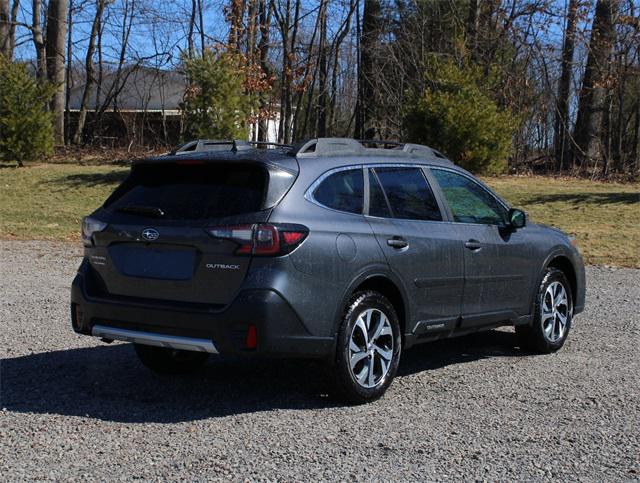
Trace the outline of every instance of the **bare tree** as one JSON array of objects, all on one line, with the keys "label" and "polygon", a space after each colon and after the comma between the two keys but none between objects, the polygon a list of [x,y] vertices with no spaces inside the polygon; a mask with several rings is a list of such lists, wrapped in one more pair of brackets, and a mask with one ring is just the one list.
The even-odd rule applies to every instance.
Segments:
[{"label": "bare tree", "polygon": [[569,101],[573,68],[573,61],[579,0],[569,0],[563,46],[561,66],[561,76],[558,85],[558,89],[554,130],[554,150],[557,170],[562,170],[566,168],[569,155]]},{"label": "bare tree", "polygon": [[380,0],[364,0],[360,45],[360,60],[358,82],[359,88],[358,105],[356,117],[356,137],[365,138],[372,138],[378,130],[377,122],[377,93],[375,86],[375,80],[378,75],[376,61],[376,51],[378,47],[382,30],[382,9]]},{"label": "bare tree", "polygon": [[191,60],[195,57],[194,38],[193,39],[196,20],[196,15],[198,10],[197,5],[197,0],[191,0],[191,11],[189,23],[188,38],[187,36],[188,42],[188,55]]},{"label": "bare tree", "polygon": [[357,0],[350,0],[346,17],[337,33],[332,47],[333,55],[331,90],[329,110],[328,119],[329,117],[329,134],[333,134],[336,129],[336,109],[338,94],[338,87],[341,53],[341,48],[343,43],[351,28],[351,20],[357,5]]},{"label": "bare tree", "polygon": [[291,9],[291,0],[285,0],[284,12],[281,11],[279,6],[274,5],[274,14],[279,28],[282,41],[282,66],[280,82],[281,86],[280,111],[280,118],[278,132],[278,138],[280,142],[289,143],[292,139],[292,91],[294,71],[294,61],[296,57],[295,49],[299,26],[301,6],[301,0],[295,0],[295,5],[293,9],[293,17]]},{"label": "bare tree", "polygon": [[319,88],[317,104],[317,127],[316,132],[319,137],[326,137],[327,131],[328,87],[327,34],[327,16],[328,0],[321,0],[318,16],[319,18],[318,22],[320,29],[318,52]]},{"label": "bare tree", "polygon": [[[258,52],[259,60],[262,71],[268,80],[271,78],[271,66],[269,62],[269,52],[271,24],[272,6],[272,2],[268,0],[259,0],[258,8],[260,37],[258,48]],[[258,141],[267,141],[270,112],[270,103],[261,95],[260,104],[260,117],[258,127]]]},{"label": "bare tree", "polygon": [[79,111],[78,122],[73,139],[74,144],[80,144],[82,141],[82,136],[86,120],[88,106],[91,90],[95,82],[95,72],[93,59],[96,45],[96,40],[100,26],[102,16],[105,8],[106,0],[97,0],[95,15],[93,21],[87,50],[85,58],[86,80],[84,87]]},{"label": "bare tree", "polygon": [[201,55],[205,56],[204,55],[205,43],[205,35],[204,18],[203,14],[204,6],[204,0],[197,0],[198,18],[200,38]]},{"label": "bare tree", "polygon": [[608,90],[607,79],[609,72],[609,62],[615,38],[614,22],[617,13],[619,0],[598,0],[594,17],[589,45],[589,52],[581,89],[574,136],[576,143],[574,150],[574,157],[583,169],[591,162],[597,163],[603,158],[601,132],[605,109],[605,99]]},{"label": "bare tree", "polygon": [[42,28],[42,0],[33,0],[32,5],[32,19],[31,32],[36,54],[36,74],[39,79],[46,79],[47,75],[46,60],[46,55],[45,40]]}]

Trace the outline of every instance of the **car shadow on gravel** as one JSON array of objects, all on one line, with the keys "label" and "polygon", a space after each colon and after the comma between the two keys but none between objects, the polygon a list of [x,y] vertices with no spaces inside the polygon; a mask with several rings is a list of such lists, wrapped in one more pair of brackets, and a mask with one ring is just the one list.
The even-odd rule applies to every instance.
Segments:
[{"label": "car shadow on gravel", "polygon": [[[5,359],[0,362],[0,404],[9,411],[54,414],[95,418],[102,420],[135,423],[170,423],[230,415],[282,409],[310,409],[339,406],[327,393],[329,376],[320,364],[306,361],[223,361],[214,359],[197,375],[174,377],[159,377],[146,369],[138,362],[130,343],[41,353]],[[405,352],[399,370],[399,377],[454,364],[495,357],[523,355],[515,346],[515,337],[512,332],[492,331],[469,336],[422,345]]]}]

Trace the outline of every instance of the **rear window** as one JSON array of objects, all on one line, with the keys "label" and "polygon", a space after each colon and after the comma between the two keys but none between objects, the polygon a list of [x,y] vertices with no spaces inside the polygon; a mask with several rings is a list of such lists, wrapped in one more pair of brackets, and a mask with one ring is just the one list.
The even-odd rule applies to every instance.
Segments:
[{"label": "rear window", "polygon": [[159,164],[138,165],[134,167],[130,176],[113,194],[104,205],[111,210],[121,210],[144,215],[145,211],[161,210],[164,219],[207,219],[256,212],[262,209],[267,181],[267,172],[261,165],[239,163],[175,164]]}]

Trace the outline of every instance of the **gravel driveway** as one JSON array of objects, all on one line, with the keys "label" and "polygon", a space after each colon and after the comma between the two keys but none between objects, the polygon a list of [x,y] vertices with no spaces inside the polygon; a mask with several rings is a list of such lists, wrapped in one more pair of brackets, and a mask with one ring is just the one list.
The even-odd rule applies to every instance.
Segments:
[{"label": "gravel driveway", "polygon": [[38,242],[4,242],[0,242],[0,380],[0,480],[43,479],[240,479],[329,480],[343,479],[442,480],[640,480],[640,270],[588,268],[587,312],[577,317],[567,344],[558,354],[531,357],[517,350],[513,330],[502,330],[421,346],[404,353],[398,377],[384,399],[365,407],[339,406],[325,395],[326,384],[321,368],[311,363],[265,362],[258,364],[212,361],[201,375],[175,379],[157,377],[140,366],[129,344],[104,345],[93,339],[75,335],[70,328],[68,309],[69,288],[81,251],[73,245]]}]

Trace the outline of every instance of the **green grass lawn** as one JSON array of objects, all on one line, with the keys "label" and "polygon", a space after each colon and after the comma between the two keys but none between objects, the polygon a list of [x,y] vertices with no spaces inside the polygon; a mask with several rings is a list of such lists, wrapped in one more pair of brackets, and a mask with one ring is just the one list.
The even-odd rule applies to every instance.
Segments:
[{"label": "green grass lawn", "polygon": [[127,168],[108,166],[85,166],[69,164],[51,164],[17,168],[0,166],[0,237],[5,238],[32,239],[79,240],[80,225],[82,217],[96,209],[127,173]]},{"label": "green grass lawn", "polygon": [[[558,179],[543,177],[499,177],[484,180],[514,206],[525,209],[533,221],[552,225],[576,236],[587,263],[640,267],[640,184],[597,183],[586,180]],[[0,165],[0,238],[30,239],[79,240],[79,229],[82,216],[96,209],[127,173],[127,168],[112,166],[85,166],[70,164],[32,165],[21,169]]]},{"label": "green grass lawn", "polygon": [[601,265],[605,264],[640,268],[640,183],[626,184],[593,182],[588,180],[559,179],[544,177],[503,177],[484,179],[487,183],[509,202],[512,206],[525,209],[529,214],[532,221],[552,225],[577,237],[578,245],[587,263]]}]

